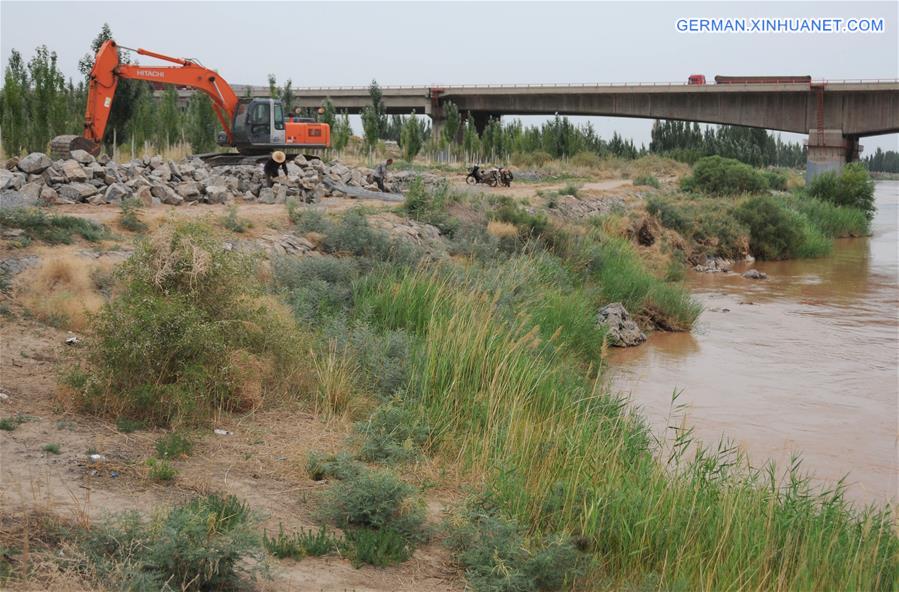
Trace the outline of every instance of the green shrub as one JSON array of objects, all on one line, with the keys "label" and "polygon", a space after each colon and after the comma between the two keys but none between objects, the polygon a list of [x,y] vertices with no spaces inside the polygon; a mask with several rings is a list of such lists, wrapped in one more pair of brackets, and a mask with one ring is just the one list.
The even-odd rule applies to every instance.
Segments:
[{"label": "green shrub", "polygon": [[311,452],[308,457],[306,467],[308,473],[311,479],[318,481],[328,478],[333,478],[339,480],[346,480],[355,477],[365,469],[364,465],[353,459],[349,453],[343,452],[328,455],[316,452]]},{"label": "green shrub", "polygon": [[146,423],[140,420],[134,420],[123,417],[116,418],[116,429],[123,433],[132,433],[138,430],[145,429],[146,427]]},{"label": "green shrub", "polygon": [[402,208],[409,217],[420,222],[432,225],[438,228],[442,235],[452,238],[459,226],[459,221],[448,214],[447,209],[452,203],[459,201],[459,196],[450,189],[449,185],[445,180],[433,189],[426,188],[420,177],[415,177],[410,184],[409,188],[405,193]]},{"label": "green shrub", "polygon": [[721,196],[745,193],[763,193],[769,190],[765,176],[758,170],[737,160],[715,156],[701,158],[694,166],[692,175],[682,179],[682,188],[687,191],[697,191],[711,195]]},{"label": "green shrub", "polygon": [[736,211],[736,217],[750,229],[750,251],[756,258],[766,260],[785,259],[795,255],[803,241],[802,231],[795,216],[791,216],[789,211],[772,197],[760,196],[751,198],[739,206]]},{"label": "green shrub", "polygon": [[655,176],[649,175],[645,175],[636,177],[633,181],[633,185],[638,186],[650,186],[654,188],[659,189],[661,185],[659,181]]},{"label": "green shrub", "polygon": [[402,535],[407,541],[418,541],[424,538],[423,524],[425,515],[423,506],[420,500],[416,498],[416,489],[400,480],[396,475],[387,470],[363,470],[336,483],[325,497],[322,510],[324,515],[342,529],[363,528],[377,530],[391,529]]},{"label": "green shrub", "polygon": [[403,388],[407,382],[411,352],[411,342],[407,332],[400,330],[376,331],[370,324],[360,321],[349,324],[339,319],[325,327],[324,335],[332,343],[345,352],[354,362],[359,372],[359,389],[370,392],[384,401]]},{"label": "green shrub", "polygon": [[764,170],[763,174],[769,189],[777,191],[786,191],[788,179],[786,174],[778,170]]},{"label": "green shrub", "polygon": [[347,312],[352,302],[352,284],[360,275],[360,264],[353,258],[322,257],[281,257],[273,260],[273,269],[276,286],[287,291],[287,297],[297,318],[302,322],[311,323],[320,322],[327,318]]},{"label": "green shrub", "polygon": [[557,191],[559,195],[568,195],[574,197],[578,197],[579,187],[571,183],[567,183],[567,184]]},{"label": "green shrub", "polygon": [[322,244],[322,248],[326,253],[335,254],[351,255],[402,264],[413,264],[423,255],[409,243],[391,238],[385,231],[373,228],[368,223],[365,213],[359,209],[346,212],[339,221],[326,231],[326,236]]},{"label": "green shrub", "polygon": [[119,225],[125,229],[134,232],[143,233],[148,229],[147,225],[141,220],[139,214],[142,203],[139,199],[133,198],[129,198],[122,201],[120,205],[121,212],[119,219]]},{"label": "green shrub", "polygon": [[582,573],[582,556],[571,542],[560,537],[537,537],[531,541],[525,540],[524,531],[514,520],[503,517],[493,508],[485,508],[477,504],[469,508],[449,526],[448,546],[455,551],[457,560],[464,567],[466,579],[471,589],[477,592],[530,592],[560,590],[569,585]]},{"label": "green shrub", "polygon": [[313,232],[325,234],[332,228],[332,222],[321,212],[317,210],[301,208],[297,205],[295,201],[289,200],[287,204],[289,218],[294,224],[298,233],[303,234]]},{"label": "green shrub", "polygon": [[89,410],[164,425],[174,421],[197,422],[220,410],[241,410],[256,401],[245,397],[244,384],[252,391],[278,384],[277,380],[296,364],[297,349],[295,329],[257,299],[262,290],[254,280],[252,260],[226,249],[208,225],[180,224],[160,229],[152,238],[141,241],[131,258],[122,267],[124,290],[99,313],[92,326],[93,331],[86,348],[87,367],[83,377],[70,376],[80,402]]},{"label": "green shrub", "polygon": [[178,432],[171,432],[162,436],[156,441],[155,446],[157,456],[161,459],[175,459],[188,456],[192,451],[193,447],[193,443],[188,436]]},{"label": "green shrub", "polygon": [[400,533],[390,528],[380,529],[359,528],[347,531],[346,536],[348,548],[348,555],[353,565],[358,568],[364,563],[378,567],[384,567],[403,562],[410,558],[414,550],[414,546]]},{"label": "green shrub", "polygon": [[43,446],[42,449],[45,452],[55,455],[60,455],[61,451],[60,445],[55,443],[51,443]]},{"label": "green shrub", "polygon": [[320,556],[339,551],[344,543],[328,532],[323,525],[318,531],[306,530],[302,529],[292,534],[286,534],[282,526],[279,522],[279,531],[276,537],[269,538],[266,531],[263,535],[263,544],[266,550],[274,556],[280,558],[290,558],[298,560],[308,556]]},{"label": "green shrub", "polygon": [[356,430],[364,438],[359,455],[362,460],[369,462],[400,463],[414,460],[419,457],[430,436],[431,431],[428,425],[407,407],[402,406],[399,401],[395,400],[379,406],[367,421],[356,423]]},{"label": "green shrub", "polygon": [[170,464],[168,460],[162,459],[149,458],[146,462],[148,469],[148,476],[151,480],[163,482],[174,480],[178,473],[177,469]]},{"label": "green shrub", "polygon": [[112,589],[142,590],[182,590],[186,592],[233,589],[238,586],[243,576],[252,574],[259,569],[262,556],[261,542],[256,530],[258,520],[238,498],[211,495],[193,500],[172,509],[149,524],[144,524],[136,512],[112,516],[89,530],[78,530],[70,536],[84,555],[87,575]]},{"label": "green shrub", "polygon": [[223,226],[229,230],[236,233],[243,233],[248,229],[252,227],[252,223],[245,219],[239,218],[237,214],[237,205],[231,205],[228,210],[228,214],[222,221]]},{"label": "green shrub", "polygon": [[76,235],[90,242],[95,242],[108,238],[109,234],[104,226],[95,222],[81,218],[63,215],[48,215],[42,210],[35,208],[1,208],[0,213],[0,226],[23,229],[29,240],[39,240],[52,244],[70,244]]},{"label": "green shrub", "polygon": [[809,185],[807,189],[808,194],[812,197],[838,205],[860,209],[866,213],[868,220],[872,218],[876,208],[874,204],[874,183],[864,165],[860,163],[851,163],[844,166],[841,173],[827,172],[816,176]]}]

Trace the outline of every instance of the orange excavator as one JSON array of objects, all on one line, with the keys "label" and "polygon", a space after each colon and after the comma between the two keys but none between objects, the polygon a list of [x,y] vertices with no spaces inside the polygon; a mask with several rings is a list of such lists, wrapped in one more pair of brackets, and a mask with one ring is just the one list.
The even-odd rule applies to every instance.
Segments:
[{"label": "orange excavator", "polygon": [[172,57],[143,49],[132,50],[139,54],[177,64],[176,66],[148,66],[120,63],[119,48],[129,49],[108,39],[100,47],[90,76],[83,134],[58,136],[51,141],[52,158],[67,158],[72,150],[81,149],[95,155],[99,154],[111,107],[119,80],[123,78],[168,84],[195,89],[209,96],[222,129],[217,139],[218,145],[235,147],[239,155],[263,155],[275,150],[295,152],[299,149],[327,148],[330,144],[330,129],[327,124],[285,116],[285,110],[280,100],[272,98],[258,98],[239,100],[232,88],[218,73],[203,66],[195,60]]}]

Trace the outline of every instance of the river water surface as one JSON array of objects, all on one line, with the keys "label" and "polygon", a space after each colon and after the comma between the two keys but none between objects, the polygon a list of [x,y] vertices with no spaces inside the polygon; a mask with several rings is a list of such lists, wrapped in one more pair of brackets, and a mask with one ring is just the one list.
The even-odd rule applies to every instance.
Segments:
[{"label": "river water surface", "polygon": [[793,452],[801,453],[805,470],[830,483],[848,474],[848,497],[859,502],[899,501],[899,462],[897,458],[897,425],[899,421],[899,257],[899,181],[884,181],[876,184],[877,211],[869,238],[838,239],[831,256],[822,259],[755,263],[753,267],[768,274],[768,280],[755,281],[742,278],[739,273],[750,266],[736,266],[735,273],[711,274],[689,273],[688,286],[705,308],[692,333],[656,333],[641,347],[613,351],[610,360],[616,388],[629,393],[657,431],[664,430],[671,408],[672,391],[681,391],[677,404],[686,406],[686,418],[698,438],[714,447],[723,435],[746,450],[755,466],[770,458],[785,466]]}]

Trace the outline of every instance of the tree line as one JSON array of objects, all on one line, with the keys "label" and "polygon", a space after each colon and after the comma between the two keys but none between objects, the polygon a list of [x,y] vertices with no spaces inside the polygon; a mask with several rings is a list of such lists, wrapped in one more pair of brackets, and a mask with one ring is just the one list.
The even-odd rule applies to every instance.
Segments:
[{"label": "tree line", "polygon": [[[104,41],[113,38],[109,25],[105,24],[92,42],[90,51],[78,62],[82,79],[65,79],[58,65],[58,56],[45,45],[37,46],[31,59],[26,62],[18,50],[12,49],[0,93],[0,130],[3,150],[9,155],[29,151],[46,151],[50,140],[60,134],[79,134],[83,131],[88,79],[97,51]],[[160,99],[155,99],[153,87],[147,82],[124,79],[119,82],[111,108],[104,141],[109,152],[114,141],[120,146],[130,144],[142,150],[149,144],[158,151],[178,143],[189,143],[194,151],[208,151],[214,148],[216,135],[220,127],[213,110],[211,101],[204,93],[193,93],[185,110],[179,106],[176,88],[169,86],[165,88]],[[130,61],[125,53],[119,53],[123,64]]]},{"label": "tree line", "polygon": [[[787,142],[765,130],[733,126],[701,127],[696,123],[657,120],[653,125],[649,147],[639,146],[615,133],[609,139],[601,138],[591,123],[575,124],[567,117],[557,115],[538,125],[525,126],[520,120],[489,119],[479,132],[470,113],[463,113],[451,101],[443,104],[444,116],[439,136],[435,137],[429,119],[413,112],[408,115],[387,115],[379,84],[374,79],[369,88],[371,103],[362,110],[363,146],[371,151],[381,140],[397,141],[407,161],[422,153],[449,155],[466,160],[506,160],[514,154],[543,154],[550,158],[567,158],[584,151],[604,157],[635,158],[648,153],[662,154],[690,163],[704,156],[716,154],[757,166],[804,167],[807,149],[799,142]],[[6,154],[46,150],[50,139],[61,134],[78,134],[82,131],[88,79],[97,49],[113,35],[106,23],[78,65],[83,78],[66,80],[59,68],[57,54],[41,44],[27,62],[17,50],[12,49],[0,91],[0,141]],[[185,109],[179,104],[177,89],[166,85],[158,98],[148,82],[122,79],[118,86],[104,140],[109,152],[113,144],[162,150],[176,144],[189,144],[195,153],[213,150],[220,127],[210,100],[203,92],[192,93]],[[291,112],[291,116],[305,116],[330,125],[332,146],[338,153],[346,149],[353,134],[348,112],[339,113],[329,99],[318,109]],[[871,171],[899,172],[899,152],[879,150],[863,160]],[[290,79],[279,87],[275,75],[268,75],[270,95],[281,100],[289,111],[296,99]],[[129,58],[123,53],[119,59],[128,64]]]},{"label": "tree line", "polygon": [[867,168],[873,172],[880,172],[899,173],[899,152],[890,150],[884,151],[878,147],[874,154],[865,157],[863,161]]}]

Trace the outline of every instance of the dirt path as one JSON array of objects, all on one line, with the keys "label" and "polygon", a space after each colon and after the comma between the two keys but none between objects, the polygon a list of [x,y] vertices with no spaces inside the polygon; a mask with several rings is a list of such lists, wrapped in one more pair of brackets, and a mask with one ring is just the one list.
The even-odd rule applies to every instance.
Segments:
[{"label": "dirt path", "polygon": [[[69,333],[23,318],[23,311],[12,302],[12,318],[0,316],[0,392],[7,396],[0,401],[0,417],[23,419],[14,431],[0,431],[0,514],[8,516],[39,510],[82,522],[94,521],[109,513],[130,510],[148,511],[187,499],[198,493],[220,492],[238,495],[264,516],[263,527],[273,532],[282,523],[286,529],[316,527],[316,500],[328,483],[311,481],[304,469],[306,456],[310,450],[336,451],[344,446],[349,431],[346,423],[325,424],[297,405],[221,421],[218,425],[232,433],[226,436],[198,432],[198,442],[190,458],[175,463],[180,474],[171,486],[148,481],[143,460],[153,455],[154,442],[162,432],[154,429],[123,434],[108,422],[69,412],[57,381],[58,371],[79,355],[78,346],[65,346]],[[448,551],[437,541],[418,549],[410,561],[389,568],[355,567],[340,557],[310,558],[299,561],[271,559],[272,580],[257,582],[259,590],[351,590],[380,591],[403,590],[462,590],[460,572],[452,566]],[[58,445],[59,455],[42,450],[46,444]],[[92,462],[88,453],[101,454],[102,460]],[[429,498],[429,506],[443,507]]]}]

